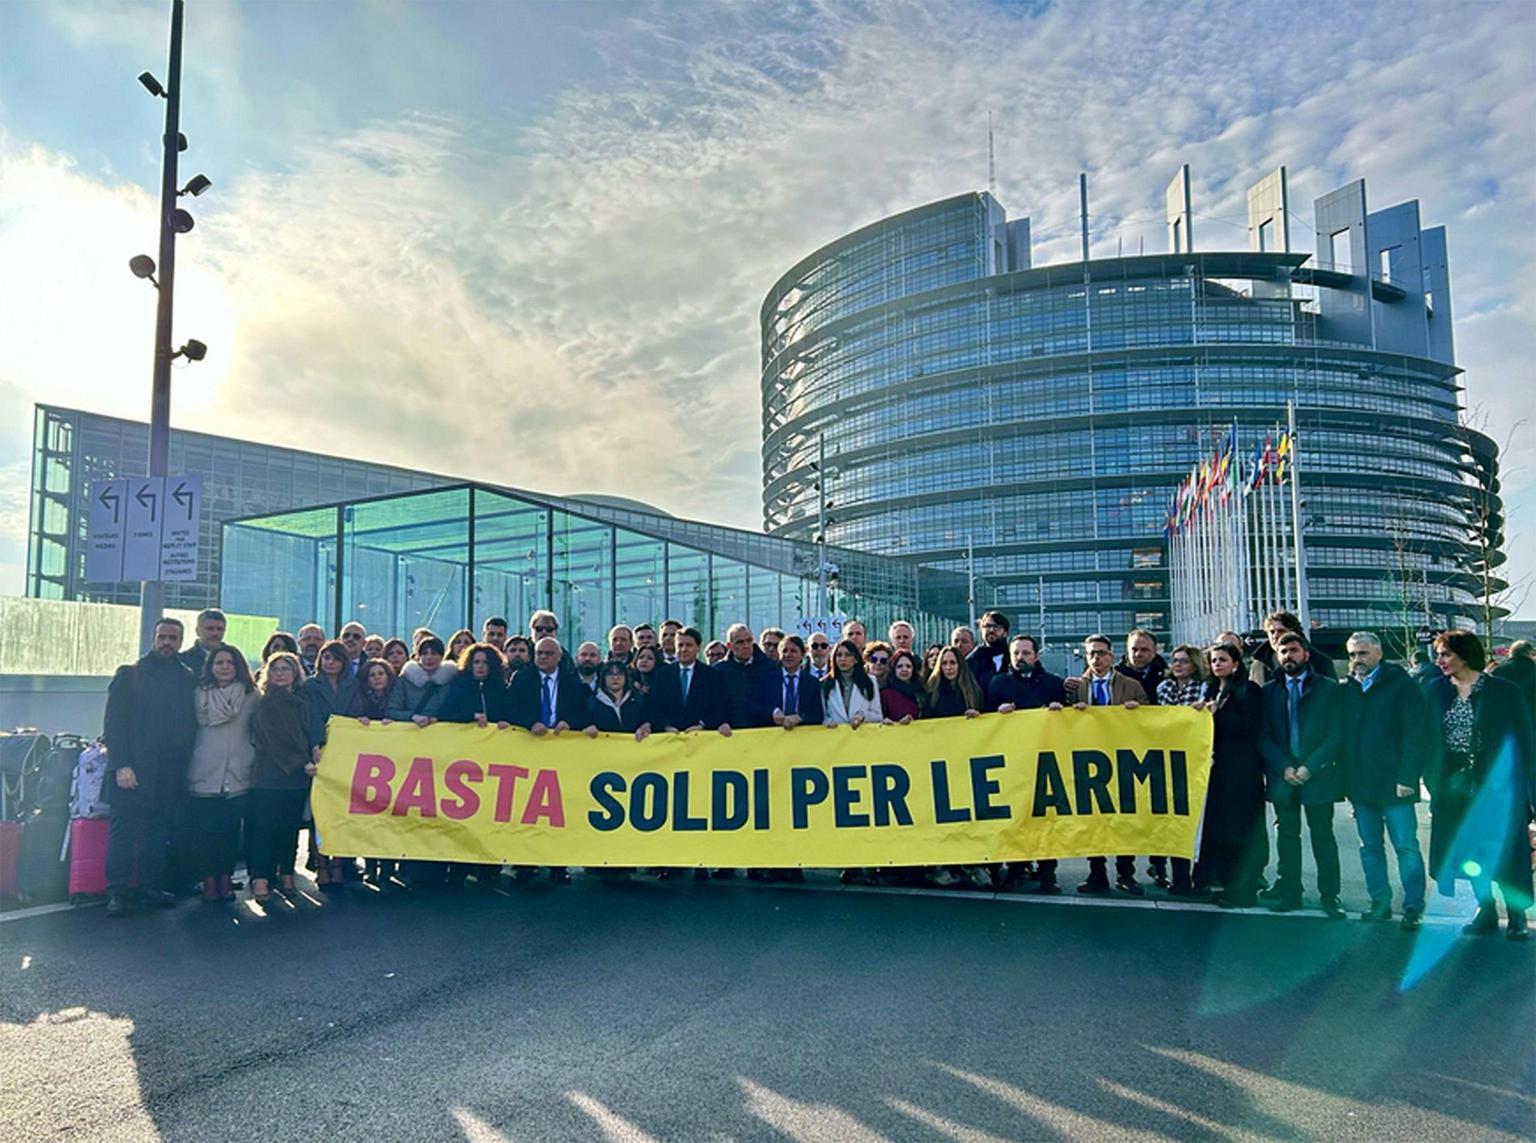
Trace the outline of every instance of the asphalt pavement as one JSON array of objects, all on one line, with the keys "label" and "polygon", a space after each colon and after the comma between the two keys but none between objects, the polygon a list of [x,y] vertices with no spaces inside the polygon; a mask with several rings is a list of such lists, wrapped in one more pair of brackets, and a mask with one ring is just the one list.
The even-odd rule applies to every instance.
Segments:
[{"label": "asphalt pavement", "polygon": [[406,894],[354,885],[270,908],[186,901],[174,910],[114,921],[98,907],[19,916],[0,925],[0,1135],[8,1139],[342,1140],[789,1139],[793,1140],[1143,1138],[1515,1139],[1536,1136],[1536,954],[1501,937],[1466,939],[1448,922],[1408,935],[1394,926],[1180,908],[1103,906],[1082,900],[839,889],[828,880],[800,889],[732,883],[605,883],[578,875],[576,882]]}]

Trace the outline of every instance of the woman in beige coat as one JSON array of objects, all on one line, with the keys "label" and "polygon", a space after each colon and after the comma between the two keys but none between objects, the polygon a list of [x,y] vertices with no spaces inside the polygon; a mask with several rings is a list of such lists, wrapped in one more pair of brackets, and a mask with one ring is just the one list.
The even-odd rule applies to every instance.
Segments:
[{"label": "woman in beige coat", "polygon": [[249,723],[256,701],[254,681],[245,658],[237,648],[225,644],[209,654],[195,692],[197,732],[188,772],[188,817],[197,871],[202,875],[203,901],[233,900],[231,881],[237,859],[254,759]]}]

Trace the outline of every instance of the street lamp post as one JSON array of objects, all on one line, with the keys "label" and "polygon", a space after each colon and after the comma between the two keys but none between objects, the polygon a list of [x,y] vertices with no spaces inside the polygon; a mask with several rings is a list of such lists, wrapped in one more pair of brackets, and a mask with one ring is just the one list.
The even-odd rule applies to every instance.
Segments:
[{"label": "street lamp post", "polygon": [[[158,296],[153,369],[148,464],[148,474],[151,478],[168,476],[168,464],[173,318],[175,239],[177,231],[173,221],[178,195],[177,181],[180,140],[179,123],[182,60],[183,0],[173,0],[172,9],[167,84],[160,92],[152,77],[139,79],[151,93],[163,95],[166,105],[163,144],[163,164],[159,219]],[[152,645],[154,626],[164,610],[164,584],[158,579],[141,583],[140,652],[147,652]]]}]

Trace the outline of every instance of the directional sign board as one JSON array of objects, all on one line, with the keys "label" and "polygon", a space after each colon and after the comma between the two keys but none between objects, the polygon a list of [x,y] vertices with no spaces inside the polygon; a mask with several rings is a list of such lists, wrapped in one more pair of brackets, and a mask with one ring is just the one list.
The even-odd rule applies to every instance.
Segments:
[{"label": "directional sign board", "polygon": [[118,479],[94,482],[91,486],[87,558],[87,579],[92,582],[189,581],[196,579],[202,482],[198,476]]},{"label": "directional sign board", "polygon": [[91,582],[117,582],[121,580],[127,492],[127,480],[95,480],[89,488],[88,539],[86,566],[86,579]]},{"label": "directional sign board", "polygon": [[199,476],[165,477],[160,556],[160,579],[169,582],[196,580],[201,499],[201,482]]},{"label": "directional sign board", "polygon": [[163,478],[131,478],[127,481],[126,510],[126,534],[124,538],[122,580],[130,582],[135,581],[155,580],[159,577],[163,487]]}]

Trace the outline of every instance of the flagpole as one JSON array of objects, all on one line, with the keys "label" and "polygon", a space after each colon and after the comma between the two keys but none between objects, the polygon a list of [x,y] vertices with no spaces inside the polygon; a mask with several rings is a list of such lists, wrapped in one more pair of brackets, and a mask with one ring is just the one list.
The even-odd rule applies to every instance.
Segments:
[{"label": "flagpole", "polygon": [[1310,605],[1307,579],[1303,521],[1300,514],[1302,501],[1300,487],[1299,444],[1297,436],[1294,402],[1287,401],[1288,430],[1290,437],[1291,500],[1294,525],[1294,547],[1296,563],[1298,606],[1298,615],[1301,621],[1305,639],[1311,641]]}]

